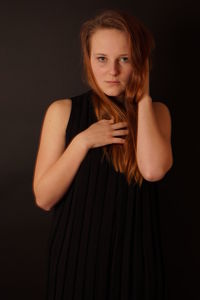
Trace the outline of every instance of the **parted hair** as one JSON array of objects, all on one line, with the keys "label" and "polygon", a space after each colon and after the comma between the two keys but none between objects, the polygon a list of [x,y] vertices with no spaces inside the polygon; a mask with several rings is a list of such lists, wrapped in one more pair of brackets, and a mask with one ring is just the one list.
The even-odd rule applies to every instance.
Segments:
[{"label": "parted hair", "polygon": [[[146,61],[149,60],[149,70],[152,70],[152,51],[155,47],[155,42],[152,34],[148,28],[137,18],[124,11],[116,9],[111,9],[102,11],[92,18],[84,22],[81,27],[80,33],[83,69],[83,80],[88,84],[92,91],[92,101],[97,120],[105,119],[109,119],[113,116],[115,122],[126,121],[128,124],[129,133],[125,138],[125,144],[111,144],[103,146],[103,152],[106,157],[113,165],[115,170],[125,174],[128,184],[132,182],[136,183],[140,186],[142,185],[143,177],[138,168],[136,151],[137,141],[138,102],[142,96],[142,87],[143,87],[146,75]],[[119,105],[115,102],[101,90],[96,82],[95,77],[92,71],[90,60],[91,50],[91,37],[98,29],[117,29],[126,33],[128,33],[128,39],[131,55],[131,60],[133,68],[133,71],[124,93],[123,105]]]}]

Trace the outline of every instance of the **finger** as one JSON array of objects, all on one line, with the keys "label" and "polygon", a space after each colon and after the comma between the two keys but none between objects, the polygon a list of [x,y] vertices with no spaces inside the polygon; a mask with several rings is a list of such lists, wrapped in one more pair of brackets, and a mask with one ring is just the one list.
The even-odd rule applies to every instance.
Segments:
[{"label": "finger", "polygon": [[112,136],[123,136],[128,134],[129,132],[128,128],[127,130],[117,130],[112,132]]},{"label": "finger", "polygon": [[112,142],[113,141],[112,143],[118,143],[116,144],[120,143],[118,144],[123,144],[127,141],[125,139],[121,138],[113,138]]},{"label": "finger", "polygon": [[113,130],[114,129],[117,129],[127,127],[128,123],[127,125],[127,122],[119,122],[112,125]]}]

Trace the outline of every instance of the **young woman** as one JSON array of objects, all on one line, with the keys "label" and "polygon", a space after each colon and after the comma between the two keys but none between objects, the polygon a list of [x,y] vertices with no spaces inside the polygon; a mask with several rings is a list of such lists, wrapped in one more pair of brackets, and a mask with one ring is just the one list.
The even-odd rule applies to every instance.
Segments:
[{"label": "young woman", "polygon": [[151,54],[155,44],[151,33],[137,18],[119,10],[107,10],[82,24],[81,36],[83,63],[89,90],[79,95],[66,99],[57,100],[50,104],[46,112],[42,128],[34,174],[33,189],[37,205],[43,209],[53,211],[52,227],[49,242],[47,300],[131,300],[141,300],[146,299],[159,300],[166,299],[166,280],[159,231],[157,181],[163,178],[172,166],[173,162],[171,143],[171,119],[169,110],[166,105],[158,101],[152,101],[149,90],[149,70],[151,66]]}]

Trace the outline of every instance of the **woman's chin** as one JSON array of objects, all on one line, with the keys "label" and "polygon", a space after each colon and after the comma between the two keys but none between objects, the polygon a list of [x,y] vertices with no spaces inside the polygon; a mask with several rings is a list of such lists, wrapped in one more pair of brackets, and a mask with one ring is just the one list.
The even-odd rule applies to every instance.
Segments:
[{"label": "woman's chin", "polygon": [[123,102],[124,100],[124,93],[118,94],[117,92],[116,94],[112,93],[106,93],[104,92],[106,95],[107,96],[112,100],[119,102]]},{"label": "woman's chin", "polygon": [[105,91],[104,89],[104,92],[107,96],[120,98],[124,93],[124,92],[119,91],[121,92],[115,91]]}]

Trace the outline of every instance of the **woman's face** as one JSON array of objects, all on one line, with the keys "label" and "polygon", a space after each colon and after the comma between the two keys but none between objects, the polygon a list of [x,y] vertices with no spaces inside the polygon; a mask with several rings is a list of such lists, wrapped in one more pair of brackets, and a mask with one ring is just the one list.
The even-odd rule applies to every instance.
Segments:
[{"label": "woman's face", "polygon": [[110,96],[114,96],[120,99],[124,95],[125,88],[133,71],[129,46],[128,41],[128,37],[127,33],[116,29],[98,29],[91,37],[90,44],[91,50],[91,54],[90,58],[92,70],[94,74],[97,83],[99,87],[106,95]]}]

